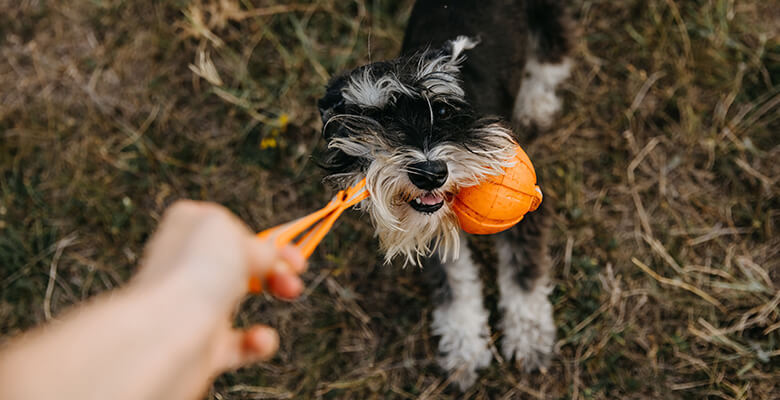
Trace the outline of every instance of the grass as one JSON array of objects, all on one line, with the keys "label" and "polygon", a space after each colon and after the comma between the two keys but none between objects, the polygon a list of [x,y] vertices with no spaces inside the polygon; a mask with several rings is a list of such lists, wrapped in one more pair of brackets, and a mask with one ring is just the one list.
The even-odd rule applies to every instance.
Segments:
[{"label": "grass", "polygon": [[[525,146],[539,173],[547,201],[554,202],[555,319],[558,324],[558,356],[546,373],[525,374],[502,359],[494,362],[465,396],[447,388],[448,377],[434,365],[436,341],[428,329],[431,307],[418,270],[383,266],[368,224],[355,212],[342,219],[314,256],[305,297],[290,305],[267,298],[249,298],[237,318],[239,325],[261,321],[278,327],[286,340],[273,362],[220,376],[208,396],[215,399],[305,398],[348,399],[380,398],[771,399],[780,398],[780,189],[780,85],[780,14],[770,3],[758,0],[638,1],[576,0],[571,7],[579,25],[574,74],[562,90],[566,105],[556,128]],[[130,276],[165,206],[182,197],[224,203],[257,230],[296,217],[323,205],[331,193],[322,189],[321,174],[309,157],[321,146],[316,102],[330,73],[396,55],[412,2],[323,0],[290,4],[243,0],[133,2],[118,0],[0,2],[0,226],[0,336],[10,336],[53,317],[72,304],[121,284]],[[488,304],[495,304],[495,286],[487,286]]]}]

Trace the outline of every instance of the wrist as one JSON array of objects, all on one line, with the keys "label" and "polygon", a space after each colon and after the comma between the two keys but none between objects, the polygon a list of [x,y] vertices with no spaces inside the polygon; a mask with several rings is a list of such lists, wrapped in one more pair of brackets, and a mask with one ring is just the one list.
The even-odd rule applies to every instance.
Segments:
[{"label": "wrist", "polygon": [[147,361],[143,367],[146,378],[141,380],[150,391],[149,396],[145,395],[137,398],[182,398],[194,396],[171,396],[170,394],[205,384],[214,376],[220,372],[214,356],[220,328],[220,324],[230,324],[229,320],[198,309],[198,302],[190,299],[192,288],[184,286],[180,280],[164,280],[149,284],[128,286],[124,302],[129,309],[128,314],[133,316],[138,321],[137,342],[142,347],[137,350],[144,354],[143,358]]}]

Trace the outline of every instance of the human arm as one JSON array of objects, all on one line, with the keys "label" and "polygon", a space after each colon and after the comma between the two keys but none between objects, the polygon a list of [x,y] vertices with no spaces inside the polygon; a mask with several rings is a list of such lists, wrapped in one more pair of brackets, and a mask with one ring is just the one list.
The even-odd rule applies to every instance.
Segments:
[{"label": "human arm", "polygon": [[246,291],[248,278],[253,275],[264,279],[266,288],[279,297],[292,298],[302,293],[303,285],[297,276],[304,268],[303,257],[289,249],[278,251],[268,243],[258,241],[237,218],[220,207],[205,203],[181,202],[172,207],[165,215],[157,232],[150,241],[139,272],[124,288],[104,294],[84,305],[67,312],[62,319],[13,340],[0,353],[0,399],[193,399],[204,392],[213,378],[223,371],[271,357],[278,346],[278,337],[273,329],[258,325],[242,332],[232,328],[232,315]]}]

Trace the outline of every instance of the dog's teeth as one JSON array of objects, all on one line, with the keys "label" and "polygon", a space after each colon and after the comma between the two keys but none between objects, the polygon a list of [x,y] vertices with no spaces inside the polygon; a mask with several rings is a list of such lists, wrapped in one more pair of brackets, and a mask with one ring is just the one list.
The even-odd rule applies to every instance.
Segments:
[{"label": "dog's teeth", "polygon": [[419,197],[415,199],[415,201],[417,204],[421,204],[421,200]]}]

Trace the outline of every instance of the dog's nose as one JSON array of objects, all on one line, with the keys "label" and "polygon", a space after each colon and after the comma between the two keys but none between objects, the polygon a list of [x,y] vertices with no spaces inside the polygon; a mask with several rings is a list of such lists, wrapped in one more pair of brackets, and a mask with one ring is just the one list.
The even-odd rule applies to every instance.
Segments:
[{"label": "dog's nose", "polygon": [[447,164],[443,161],[425,161],[412,164],[408,166],[408,175],[411,182],[420,189],[427,190],[432,190],[440,187],[446,182],[448,175]]}]

